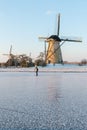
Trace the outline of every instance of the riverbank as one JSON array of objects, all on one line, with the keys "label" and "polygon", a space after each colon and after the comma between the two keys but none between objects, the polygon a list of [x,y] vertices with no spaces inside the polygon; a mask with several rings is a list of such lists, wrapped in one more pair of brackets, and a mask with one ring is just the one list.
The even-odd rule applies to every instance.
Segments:
[{"label": "riverbank", "polygon": [[[73,65],[54,65],[56,66],[52,65],[48,65],[45,67],[37,67],[39,68],[39,72],[83,72],[87,73],[87,66],[83,66]],[[6,68],[0,68],[0,72],[34,72],[35,71],[34,67],[25,68],[15,67],[10,67]]]}]

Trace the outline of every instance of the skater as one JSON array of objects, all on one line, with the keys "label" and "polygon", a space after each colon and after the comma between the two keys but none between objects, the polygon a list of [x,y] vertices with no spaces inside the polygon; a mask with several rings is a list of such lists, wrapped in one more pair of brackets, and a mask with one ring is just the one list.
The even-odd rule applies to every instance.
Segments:
[{"label": "skater", "polygon": [[38,68],[36,64],[35,67],[36,76],[38,76]]}]

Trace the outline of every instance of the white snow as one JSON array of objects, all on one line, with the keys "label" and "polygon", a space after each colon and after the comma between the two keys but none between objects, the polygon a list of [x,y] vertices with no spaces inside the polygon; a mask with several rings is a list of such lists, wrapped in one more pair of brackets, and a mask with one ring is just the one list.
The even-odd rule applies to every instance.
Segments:
[{"label": "white snow", "polygon": [[[87,65],[83,66],[75,65],[70,64],[72,65],[68,64],[70,65],[66,64],[62,65],[60,64],[56,64],[54,65],[50,64],[45,67],[42,67],[38,66],[39,70],[39,72],[87,72]],[[34,72],[35,70],[35,68],[33,67],[26,68],[16,67],[9,67],[7,68],[0,68],[0,72]]]}]

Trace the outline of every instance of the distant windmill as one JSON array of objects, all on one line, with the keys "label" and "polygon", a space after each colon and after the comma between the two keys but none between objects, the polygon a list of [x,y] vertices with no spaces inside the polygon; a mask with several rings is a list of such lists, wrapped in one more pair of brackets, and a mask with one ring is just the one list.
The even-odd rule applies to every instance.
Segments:
[{"label": "distant windmill", "polygon": [[7,62],[9,66],[12,65],[12,62],[14,58],[14,55],[12,53],[12,46],[11,44],[10,49],[8,54],[2,54],[8,56],[8,61]]},{"label": "distant windmill", "polygon": [[62,52],[61,51],[61,47],[66,41],[71,42],[82,42],[81,39],[77,38],[72,39],[70,38],[61,38],[59,37],[60,25],[60,14],[58,14],[58,23],[57,34],[56,35],[52,35],[49,37],[39,37],[39,39],[43,39],[45,42],[45,46],[47,41],[48,45],[48,47],[47,52],[45,48],[46,55],[45,53],[45,59],[46,63],[63,63]]},{"label": "distant windmill", "polygon": [[9,54],[4,54],[2,55],[7,55],[10,60],[12,57],[12,44],[10,47]]}]

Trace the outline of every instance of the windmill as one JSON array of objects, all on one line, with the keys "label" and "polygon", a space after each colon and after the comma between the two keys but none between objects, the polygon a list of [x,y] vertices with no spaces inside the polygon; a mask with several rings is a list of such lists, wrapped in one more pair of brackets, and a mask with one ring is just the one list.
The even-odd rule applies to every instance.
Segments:
[{"label": "windmill", "polygon": [[72,39],[70,38],[61,38],[59,37],[60,25],[60,14],[58,14],[58,23],[57,34],[56,35],[52,35],[49,37],[39,37],[39,39],[43,39],[45,42],[45,47],[46,45],[46,41],[48,43],[48,47],[47,52],[45,49],[46,54],[45,52],[45,59],[46,63],[54,63],[52,64],[59,63],[63,63],[62,52],[61,51],[61,47],[66,41],[71,42],[82,42],[81,39],[77,38]]},{"label": "windmill", "polygon": [[14,55],[12,53],[12,46],[11,44],[9,51],[9,53],[7,54],[2,54],[9,57],[8,58],[7,64],[10,66],[11,66],[14,59]]},{"label": "windmill", "polygon": [[11,45],[9,50],[9,54],[4,54],[2,55],[7,55],[10,60],[12,57],[12,45]]}]

